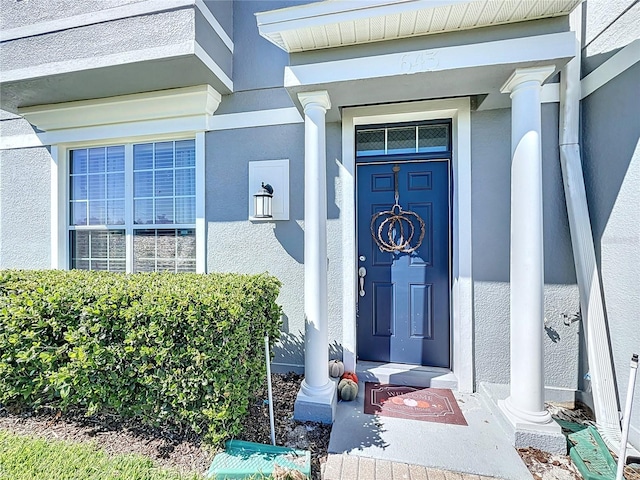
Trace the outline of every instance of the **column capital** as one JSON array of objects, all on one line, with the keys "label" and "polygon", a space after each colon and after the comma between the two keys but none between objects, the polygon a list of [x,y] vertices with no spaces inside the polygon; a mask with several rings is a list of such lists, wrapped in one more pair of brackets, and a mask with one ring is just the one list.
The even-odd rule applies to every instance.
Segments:
[{"label": "column capital", "polygon": [[536,82],[541,85],[549,76],[555,72],[555,65],[545,65],[545,66],[525,68],[520,68],[516,69],[500,89],[501,93],[511,93],[517,89],[518,87],[527,82]]},{"label": "column capital", "polygon": [[309,105],[317,105],[323,108],[325,111],[331,109],[331,104],[328,92],[326,91],[315,91],[311,92],[303,92],[298,94],[299,101],[300,101],[305,111]]}]

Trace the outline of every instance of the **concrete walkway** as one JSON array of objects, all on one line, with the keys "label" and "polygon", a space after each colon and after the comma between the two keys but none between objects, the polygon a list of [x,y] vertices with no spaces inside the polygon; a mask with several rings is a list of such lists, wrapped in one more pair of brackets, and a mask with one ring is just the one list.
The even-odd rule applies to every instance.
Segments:
[{"label": "concrete walkway", "polygon": [[415,465],[344,454],[330,454],[323,467],[322,480],[494,480],[496,477],[490,477],[447,471]]},{"label": "concrete walkway", "polygon": [[357,399],[351,402],[339,402],[328,449],[330,455],[324,471],[323,480],[374,480],[383,479],[474,480],[489,478],[505,480],[531,480],[532,476],[511,444],[499,421],[485,405],[485,400],[479,393],[469,394],[454,393],[468,426],[453,425],[367,414],[363,412],[364,400],[364,386],[361,382]]}]

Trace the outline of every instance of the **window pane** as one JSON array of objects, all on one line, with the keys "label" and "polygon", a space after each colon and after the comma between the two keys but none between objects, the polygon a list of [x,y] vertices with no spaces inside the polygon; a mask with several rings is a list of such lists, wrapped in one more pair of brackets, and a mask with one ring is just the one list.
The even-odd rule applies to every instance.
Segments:
[{"label": "window pane", "polygon": [[195,229],[145,229],[134,231],[134,272],[160,270],[188,272],[195,272]]},{"label": "window pane", "polygon": [[177,255],[179,259],[192,259],[195,261],[196,248],[195,233],[195,229],[178,229],[177,244]]},{"label": "window pane", "polygon": [[188,169],[179,169],[175,170],[175,195],[181,196],[186,195],[195,195],[195,168],[190,168]]},{"label": "window pane", "polygon": [[[77,259],[89,259],[89,236],[90,232],[84,231],[71,231],[71,246],[72,258]],[[87,267],[88,269],[88,262]]]},{"label": "window pane", "polygon": [[106,206],[104,201],[89,201],[89,225],[106,225]]},{"label": "window pane", "polygon": [[419,143],[419,152],[444,152],[448,150],[449,140],[449,130],[448,125],[427,125],[418,127]]},{"label": "window pane", "polygon": [[157,258],[162,258],[166,259],[171,258],[175,258],[176,254],[176,243],[175,230],[157,230],[156,238],[156,252]]},{"label": "window pane", "polygon": [[101,173],[105,172],[105,156],[106,150],[103,146],[98,148],[93,148],[89,149],[88,165],[88,169],[89,173]]},{"label": "window pane", "polygon": [[70,200],[80,200],[87,199],[87,175],[79,175],[77,176],[71,176],[71,185]]},{"label": "window pane", "polygon": [[71,251],[71,268],[99,270],[125,271],[125,247],[126,239],[124,230],[100,231],[93,230],[89,231],[70,231]]},{"label": "window pane", "polygon": [[195,140],[186,140],[182,141],[175,142],[175,148],[176,152],[175,165],[177,167],[191,167],[195,166]]},{"label": "window pane", "polygon": [[174,223],[173,208],[173,199],[172,198],[168,199],[155,199],[155,222],[158,224],[165,224]]},{"label": "window pane", "polygon": [[141,197],[153,197],[153,171],[145,171],[143,172],[134,172],[134,197],[138,198]]},{"label": "window pane", "polygon": [[159,197],[168,196],[174,196],[173,187],[174,180],[173,177],[173,170],[161,170],[155,172],[155,182],[154,186],[155,196]]},{"label": "window pane", "polygon": [[114,172],[119,172],[124,171],[124,146],[115,146],[107,148],[107,171]]},{"label": "window pane", "polygon": [[416,153],[416,127],[403,127],[401,128],[389,128],[387,132],[387,154],[391,154]]},{"label": "window pane", "polygon": [[385,129],[379,129],[377,130],[366,130],[358,131],[356,137],[356,150],[358,156],[364,156],[385,155]]},{"label": "window pane", "polygon": [[153,200],[150,199],[146,200],[134,200],[134,223],[139,224],[150,224],[154,223],[153,218]]},{"label": "window pane", "polygon": [[155,238],[155,230],[134,230],[134,256],[136,264],[140,261],[146,259],[155,259],[156,255]]},{"label": "window pane", "polygon": [[73,174],[83,174],[87,172],[87,152],[86,148],[81,150],[72,150],[70,153],[71,164],[70,173]]},{"label": "window pane", "polygon": [[103,199],[105,198],[105,175],[103,174],[88,175],[88,197],[90,200]]},{"label": "window pane", "polygon": [[107,219],[106,224],[111,225],[123,225],[125,222],[125,205],[124,200],[117,200],[113,201],[107,201]]},{"label": "window pane", "polygon": [[162,142],[155,144],[155,161],[154,168],[158,169],[167,168],[173,168],[173,142]]},{"label": "window pane", "polygon": [[138,170],[153,169],[153,144],[149,143],[150,144],[142,144],[134,145],[133,149],[134,153],[134,170]]},{"label": "window pane", "polygon": [[106,197],[110,199],[119,199],[124,198],[125,194],[124,177],[124,173],[113,173],[107,175],[107,192]]},{"label": "window pane", "polygon": [[88,204],[85,200],[80,202],[71,202],[70,205],[71,209],[70,213],[71,223],[73,225],[87,225],[87,208]]},{"label": "window pane", "polygon": [[195,223],[195,197],[180,197],[176,199],[176,214],[175,223],[182,224],[186,224]]}]

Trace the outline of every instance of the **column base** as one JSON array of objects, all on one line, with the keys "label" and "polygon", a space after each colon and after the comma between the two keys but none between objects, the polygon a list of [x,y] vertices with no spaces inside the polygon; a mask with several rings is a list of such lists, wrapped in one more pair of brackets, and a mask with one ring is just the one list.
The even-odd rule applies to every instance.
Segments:
[{"label": "column base", "polygon": [[300,421],[313,421],[328,424],[332,424],[335,418],[337,402],[337,389],[336,382],[331,380],[323,387],[319,388],[311,387],[303,380],[302,384],[294,405],[294,419]]},{"label": "column base", "polygon": [[497,404],[500,412],[505,420],[504,424],[507,432],[515,448],[528,447],[533,447],[549,453],[566,455],[567,451],[567,442],[566,438],[562,433],[561,427],[552,419],[550,414],[546,411],[542,412],[522,412],[514,408],[510,402],[510,397],[505,400],[498,400]]}]

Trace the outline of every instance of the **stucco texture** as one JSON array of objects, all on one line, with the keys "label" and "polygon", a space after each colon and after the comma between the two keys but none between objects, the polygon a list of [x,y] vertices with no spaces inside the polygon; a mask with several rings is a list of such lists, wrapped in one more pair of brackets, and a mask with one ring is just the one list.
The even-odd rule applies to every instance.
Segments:
[{"label": "stucco texture", "polygon": [[50,267],[50,166],[51,158],[47,148],[41,148],[14,150],[7,150],[0,152],[0,268],[41,269]]},{"label": "stucco texture", "polygon": [[27,1],[5,0],[0,0],[0,29],[4,30],[58,19],[67,18],[71,16],[94,12],[97,10],[104,10],[138,2],[145,0],[101,0],[97,2],[94,0],[31,0]]},{"label": "stucco texture", "polygon": [[139,16],[24,38],[6,42],[2,46],[3,63],[13,69],[20,69],[52,63],[134,51],[149,48],[175,44],[195,40],[195,12],[190,8],[149,15]]},{"label": "stucco texture", "polygon": [[[207,271],[228,271],[246,273],[268,272],[281,280],[282,288],[278,301],[284,310],[283,340],[274,348],[276,368],[285,369],[289,368],[300,369],[304,363],[304,166],[304,124],[283,126],[250,128],[207,133],[206,142],[206,207],[208,256]],[[338,352],[342,337],[341,306],[342,297],[340,229],[339,212],[336,203],[338,184],[338,167],[336,162],[340,154],[340,127],[336,124],[327,124],[328,254],[329,335],[332,351]],[[249,189],[247,180],[249,161],[289,159],[290,193],[290,221],[252,222],[248,220]]]},{"label": "stucco texture", "polygon": [[[510,359],[509,251],[510,245],[510,148],[511,112],[508,108],[472,113],[472,215],[473,247],[475,382],[509,383]],[[565,325],[562,314],[570,316],[577,312],[579,303],[562,184],[557,143],[558,105],[543,105],[542,110],[544,241],[545,281],[545,333],[544,338],[545,386],[572,390],[577,388],[579,348],[579,327],[577,323]]]},{"label": "stucco texture", "polygon": [[[629,376],[629,364],[632,353],[640,353],[640,128],[640,64],[636,64],[583,100],[582,121],[583,166],[588,203],[597,258],[600,271],[618,391],[622,409],[625,401]],[[633,444],[640,449],[640,409],[636,405],[633,412],[631,438]],[[640,399],[640,381],[636,384],[635,397]]]}]

